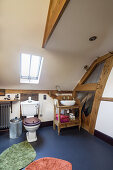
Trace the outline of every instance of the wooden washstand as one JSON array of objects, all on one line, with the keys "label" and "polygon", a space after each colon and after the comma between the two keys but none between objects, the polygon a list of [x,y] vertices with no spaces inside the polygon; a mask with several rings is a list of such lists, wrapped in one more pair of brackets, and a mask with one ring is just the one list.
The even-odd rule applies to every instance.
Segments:
[{"label": "wooden washstand", "polygon": [[[76,126],[80,127],[79,128],[80,131],[81,123],[81,105],[80,101],[76,98],[77,99],[73,99],[76,101],[75,105],[71,106],[65,106],[60,103],[60,102],[64,96],[59,96],[57,97],[58,101],[56,105],[54,105],[54,113],[53,128],[55,130],[57,125],[58,129],[58,135],[60,135],[60,132],[61,128],[66,128]],[[75,108],[79,109],[79,116],[76,118],[75,116],[75,120],[70,120],[69,122],[61,123],[60,119],[61,111],[62,109],[66,110],[64,109],[71,109],[74,114],[73,109],[77,109]],[[56,109],[58,109],[58,121],[56,118]],[[70,100],[73,100],[72,96],[68,96],[69,101]],[[67,97],[66,95],[65,97]]]}]

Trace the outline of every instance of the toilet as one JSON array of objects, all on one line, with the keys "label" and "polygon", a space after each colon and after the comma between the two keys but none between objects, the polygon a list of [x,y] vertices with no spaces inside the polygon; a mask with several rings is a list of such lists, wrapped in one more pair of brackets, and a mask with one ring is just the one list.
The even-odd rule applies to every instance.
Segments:
[{"label": "toilet", "polygon": [[29,97],[28,100],[27,100],[23,102],[21,102],[21,106],[22,116],[25,116],[23,123],[25,128],[27,131],[26,135],[27,139],[28,142],[32,142],[37,141],[36,131],[37,131],[41,123],[41,121],[36,117],[34,117],[34,115],[38,115],[39,101],[37,101],[31,100],[31,97]]}]

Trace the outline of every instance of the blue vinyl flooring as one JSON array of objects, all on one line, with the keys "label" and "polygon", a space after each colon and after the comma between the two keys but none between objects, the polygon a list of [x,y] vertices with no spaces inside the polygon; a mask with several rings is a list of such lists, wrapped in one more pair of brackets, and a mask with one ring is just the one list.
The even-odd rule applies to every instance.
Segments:
[{"label": "blue vinyl flooring", "polygon": [[[36,160],[43,157],[53,157],[61,159],[66,160],[72,163],[72,169],[75,170],[113,170],[113,146],[110,145],[99,139],[94,136],[91,135],[84,130],[82,128],[80,132],[79,133],[78,128],[74,127],[74,128],[63,129],[61,130],[61,134],[59,137],[57,134],[57,130],[53,131],[52,127],[44,127],[39,129],[37,132],[38,140],[37,142],[31,143],[34,148],[36,151],[37,155]],[[6,149],[12,145],[23,141],[26,140],[26,136],[24,131],[20,138],[14,139],[9,139],[9,135],[8,132],[4,132],[6,133],[0,133],[0,153],[1,153]]]}]

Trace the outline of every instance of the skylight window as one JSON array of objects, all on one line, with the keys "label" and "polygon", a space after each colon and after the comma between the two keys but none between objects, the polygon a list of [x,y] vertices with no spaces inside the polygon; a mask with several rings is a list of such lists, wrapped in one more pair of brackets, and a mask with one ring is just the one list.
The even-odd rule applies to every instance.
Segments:
[{"label": "skylight window", "polygon": [[38,84],[39,82],[39,81],[41,70],[43,59],[42,57],[33,55],[27,54],[22,53],[21,56],[21,72],[20,79],[20,83],[29,83]]}]

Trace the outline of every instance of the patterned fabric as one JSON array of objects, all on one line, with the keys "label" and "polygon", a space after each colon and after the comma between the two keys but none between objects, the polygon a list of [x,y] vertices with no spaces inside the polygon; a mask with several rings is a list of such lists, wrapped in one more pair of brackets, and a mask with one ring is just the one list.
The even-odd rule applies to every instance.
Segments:
[{"label": "patterned fabric", "polygon": [[[69,122],[70,118],[69,120],[69,116],[63,115],[61,113],[60,118],[60,122],[62,123]],[[56,114],[56,118],[58,121],[58,114]]]},{"label": "patterned fabric", "polygon": [[0,156],[0,170],[19,170],[25,167],[35,159],[36,155],[36,153],[32,146],[26,141],[16,144],[13,145],[4,151]]},{"label": "patterned fabric", "polygon": [[25,170],[72,170],[72,164],[69,162],[64,160],[58,159],[57,158],[45,157],[46,158],[42,158],[40,159],[35,161],[26,167]]}]

